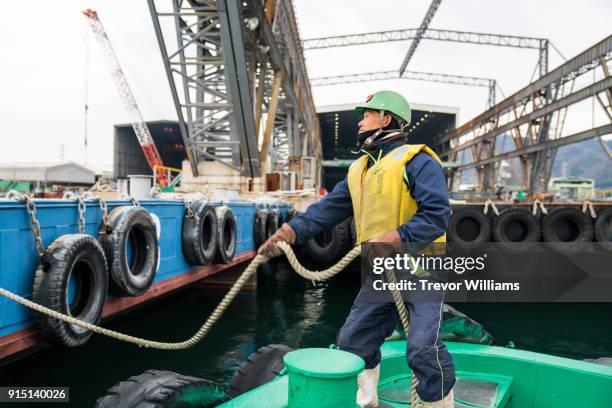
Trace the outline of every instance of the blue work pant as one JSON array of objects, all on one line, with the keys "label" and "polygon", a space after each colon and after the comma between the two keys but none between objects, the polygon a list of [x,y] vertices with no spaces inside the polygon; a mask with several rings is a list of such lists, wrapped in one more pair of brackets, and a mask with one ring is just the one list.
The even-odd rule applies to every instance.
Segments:
[{"label": "blue work pant", "polygon": [[[441,339],[440,331],[442,316],[443,300],[439,301],[422,301],[406,302],[410,317],[410,327],[407,336],[407,346],[406,355],[409,367],[413,370],[418,380],[417,393],[422,400],[429,402],[440,400],[450,391],[455,382],[455,370],[450,354]],[[338,339],[339,348],[357,355],[365,360],[365,369],[375,368],[381,361],[380,347],[386,338],[391,335],[395,327],[400,323],[399,316],[394,303],[369,303],[360,298],[362,291],[360,291],[343,326],[340,331]]]}]

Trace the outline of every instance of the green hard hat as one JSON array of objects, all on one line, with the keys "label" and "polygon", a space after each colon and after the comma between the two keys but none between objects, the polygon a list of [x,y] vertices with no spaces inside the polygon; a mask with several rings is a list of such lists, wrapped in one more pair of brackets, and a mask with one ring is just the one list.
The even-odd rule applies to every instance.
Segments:
[{"label": "green hard hat", "polygon": [[370,109],[378,111],[383,110],[392,114],[400,118],[408,124],[411,122],[411,109],[409,104],[403,96],[396,92],[386,90],[382,90],[368,96],[366,100],[365,104],[359,105],[355,108],[356,113],[361,117],[363,116],[366,109]]}]

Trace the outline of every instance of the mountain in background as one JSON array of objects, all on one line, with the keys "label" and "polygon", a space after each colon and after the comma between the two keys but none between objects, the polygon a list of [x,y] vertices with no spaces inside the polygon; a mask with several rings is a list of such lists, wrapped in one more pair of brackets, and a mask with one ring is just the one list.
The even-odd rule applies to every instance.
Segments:
[{"label": "mountain in background", "polygon": [[[595,184],[596,188],[612,188],[612,161],[603,149],[599,142],[595,139],[590,139],[582,142],[564,146],[558,149],[553,168],[552,177],[571,176],[595,179]],[[496,146],[497,153],[512,150],[513,142],[510,135],[504,135],[499,137]],[[476,182],[475,171],[467,171],[462,173],[460,184],[472,184]],[[508,184],[515,184],[514,176],[511,174]],[[466,157],[469,163],[471,155],[468,150]],[[518,158],[514,158],[515,164],[519,168]],[[608,145],[612,150],[612,141],[608,141]]]},{"label": "mountain in background", "polygon": [[[595,184],[597,188],[608,188],[612,187],[612,161],[608,156],[599,142],[595,139],[591,139],[581,142],[564,146],[558,149],[555,161],[553,168],[552,177],[559,177],[563,176],[563,167],[565,167],[565,175],[595,179]],[[612,150],[612,142],[608,141],[608,145]]]}]

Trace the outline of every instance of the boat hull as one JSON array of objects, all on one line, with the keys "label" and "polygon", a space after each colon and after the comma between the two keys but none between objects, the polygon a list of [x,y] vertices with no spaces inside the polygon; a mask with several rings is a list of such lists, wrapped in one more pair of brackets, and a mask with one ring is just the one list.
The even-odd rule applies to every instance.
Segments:
[{"label": "boat hull", "polygon": [[[212,202],[215,206],[228,205],[234,213],[237,224],[236,254],[230,263],[199,266],[189,265],[182,253],[182,221],[185,214],[185,207],[183,201],[154,199],[141,201],[140,205],[152,215],[158,229],[159,253],[159,264],[152,287],[145,294],[135,297],[120,297],[109,293],[103,309],[103,320],[144,304],[182,287],[202,280],[226,270],[246,267],[248,261],[256,255],[253,234],[256,209],[264,205],[246,201]],[[35,272],[38,262],[29,217],[23,202],[12,200],[0,200],[0,287],[31,300]],[[34,329],[33,313],[26,307],[5,298],[0,298],[0,363],[6,363],[28,350],[35,351],[35,346],[44,344]],[[45,247],[61,235],[78,233],[78,216],[77,205],[74,200],[34,199],[37,209],[36,216],[41,226],[41,236]],[[97,237],[102,221],[102,214],[97,201],[86,200],[85,233]],[[132,205],[129,200],[108,200],[108,212],[117,206]],[[280,204],[280,210],[285,216],[288,205]]]},{"label": "boat hull", "polygon": [[[454,342],[445,342],[454,360],[458,380],[455,389],[455,407],[504,407],[541,408],[608,407],[612,398],[612,367],[576,360],[502,347]],[[405,358],[406,341],[387,341],[381,348],[382,356],[379,386],[379,398],[381,407],[408,407],[410,398],[409,391],[411,373]],[[220,407],[279,408],[288,406],[288,375],[284,374],[258,388],[225,403]],[[478,400],[488,404],[475,404]],[[488,388],[489,394],[481,392]],[[467,401],[468,396],[474,400]]]}]

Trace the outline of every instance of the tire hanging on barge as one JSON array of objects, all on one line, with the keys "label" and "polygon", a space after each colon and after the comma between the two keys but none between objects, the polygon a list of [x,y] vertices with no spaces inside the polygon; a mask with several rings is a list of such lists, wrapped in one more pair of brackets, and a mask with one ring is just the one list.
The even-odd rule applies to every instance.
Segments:
[{"label": "tire hanging on barge", "polygon": [[[99,243],[94,237],[84,234],[67,234],[59,237],[48,246],[43,255],[35,275],[32,297],[33,301],[58,312],[69,314],[78,319],[94,324],[99,323],[107,293],[108,285],[107,265],[103,249]],[[92,332],[78,326],[67,323],[40,313],[35,313],[37,332],[47,341],[71,347],[77,347],[82,345],[91,337]]]},{"label": "tire hanging on barge", "polygon": [[286,209],[286,214],[284,222],[288,222],[294,218],[295,216],[299,214],[299,212],[293,207]]},{"label": "tire hanging on barge", "polygon": [[505,208],[494,220],[492,234],[494,241],[499,243],[506,252],[517,253],[523,253],[529,251],[534,248],[533,243],[540,241],[541,235],[541,229],[539,224],[535,217],[528,210],[520,208]]},{"label": "tire hanging on barge", "polygon": [[267,227],[268,211],[264,209],[258,209],[256,211],[254,225],[254,239],[255,249],[257,249],[266,241],[267,237]]},{"label": "tire hanging on barge", "polygon": [[579,208],[569,207],[558,207],[551,210],[543,217],[542,224],[542,231],[545,242],[553,249],[560,252],[568,254],[573,254],[582,251],[585,243],[592,242],[593,236],[593,224],[590,216],[578,209]]},{"label": "tire hanging on barge", "polygon": [[600,210],[597,216],[594,226],[594,232],[596,240],[602,246],[607,249],[612,250],[612,208],[605,208],[607,209]]},{"label": "tire hanging on barge", "polygon": [[491,224],[488,217],[480,208],[466,206],[452,211],[448,229],[448,235],[449,241],[454,242],[458,247],[465,248],[469,248],[476,245],[489,242],[491,234]]},{"label": "tire hanging on barge", "polygon": [[354,217],[350,217],[350,228],[351,242],[353,246],[355,246],[357,242],[357,236],[356,225]]},{"label": "tire hanging on barge", "polygon": [[233,212],[229,206],[221,206],[216,208],[216,212],[218,223],[218,242],[216,259],[218,263],[230,263],[232,260],[236,251],[237,241],[237,224]]},{"label": "tire hanging on barge", "polygon": [[320,234],[316,237],[306,242],[305,247],[306,253],[316,262],[325,264],[332,263],[337,261],[346,254],[351,246],[352,242],[350,227],[351,218],[349,217],[330,229]]},{"label": "tire hanging on barge", "polygon": [[111,231],[107,232],[103,225],[100,231],[99,240],[105,252],[108,263],[111,280],[111,286],[116,292],[126,296],[138,296],[144,294],[151,286],[155,277],[159,258],[158,254],[159,249],[155,225],[148,211],[138,206],[121,206],[112,210],[109,216],[109,222],[111,226]]},{"label": "tire hanging on barge", "polygon": [[197,200],[190,204],[189,208],[194,215],[190,216],[187,211],[183,219],[182,239],[183,253],[188,263],[194,265],[206,265],[213,262],[217,251],[218,229],[218,223],[215,208],[204,200]]},{"label": "tire hanging on barge", "polygon": [[268,239],[280,228],[281,224],[281,214],[279,209],[276,208],[268,210],[268,217],[266,223],[266,233]]}]

